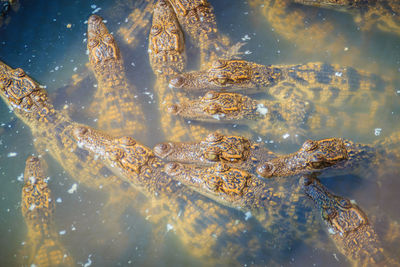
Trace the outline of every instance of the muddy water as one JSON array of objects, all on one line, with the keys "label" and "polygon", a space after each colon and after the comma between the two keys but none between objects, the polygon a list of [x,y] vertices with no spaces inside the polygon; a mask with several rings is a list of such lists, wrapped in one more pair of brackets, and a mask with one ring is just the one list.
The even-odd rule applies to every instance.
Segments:
[{"label": "muddy water", "polygon": [[[95,12],[107,20],[107,26],[119,42],[129,79],[138,88],[145,111],[149,114],[150,140],[145,144],[152,146],[163,139],[159,132],[157,105],[152,89],[154,78],[148,62],[147,49],[147,34],[139,37],[138,45],[133,49],[115,32],[126,24],[126,19],[133,8],[145,8],[143,1],[118,2],[110,1],[21,1],[20,10],[7,13],[8,19],[0,29],[0,59],[14,68],[21,67],[48,90],[58,107],[72,106],[76,114],[83,114],[96,87],[94,79],[90,78],[79,88],[71,93],[64,92],[74,74],[85,74],[88,59],[86,53],[86,19]],[[297,31],[302,37],[287,38],[276,25],[277,21],[271,22],[264,15],[263,1],[236,1],[220,0],[213,2],[220,31],[229,36],[233,42],[245,41],[243,58],[263,64],[293,64],[319,61],[349,66],[381,75],[394,82],[392,101],[399,104],[390,107],[384,103],[378,108],[383,115],[367,125],[373,125],[361,134],[355,129],[337,128],[327,129],[319,134],[309,133],[310,138],[339,137],[349,138],[355,141],[368,143],[387,137],[399,130],[400,94],[400,83],[397,79],[400,69],[400,36],[373,29],[366,32],[361,31],[355,23],[351,14],[308,7],[294,6],[292,11],[300,10],[305,16]],[[77,266],[123,266],[127,265],[154,266],[202,266],[201,259],[192,257],[173,230],[166,226],[162,237],[153,236],[151,223],[136,211],[134,204],[121,204],[122,209],[113,214],[105,211],[106,193],[79,185],[75,193],[68,192],[76,181],[67,175],[56,162],[49,161],[50,186],[57,201],[57,207],[55,217],[56,231],[60,233],[60,239],[73,256]],[[26,238],[26,228],[20,211],[20,196],[25,159],[36,152],[33,146],[29,129],[10,112],[7,106],[1,101],[0,106],[0,177],[2,184],[0,190],[0,266],[17,266]],[[394,232],[388,226],[400,220],[399,195],[400,182],[399,164],[385,167],[387,159],[382,158],[379,170],[365,168],[352,172],[323,174],[322,182],[335,193],[356,200],[376,225],[386,249],[395,254],[399,252],[398,246],[392,246]],[[295,239],[286,249],[278,261],[285,266],[345,266],[350,264],[332,245],[322,248]],[[291,152],[299,147],[289,139],[271,139],[268,135],[256,134],[254,139],[274,150],[282,152]],[[318,35],[310,31],[311,25],[328,22],[333,25],[330,43],[318,42]],[[188,68],[196,69],[197,49],[188,42]],[[245,259],[242,265],[266,264],[272,259]],[[80,122],[94,125],[93,117],[75,116]],[[326,243],[330,242],[321,223],[321,237]],[[233,212],[237,220],[244,221],[246,216],[240,212]],[[361,107],[343,106],[344,111],[356,110]],[[225,127],[234,129],[232,125],[213,126],[209,128]]]}]

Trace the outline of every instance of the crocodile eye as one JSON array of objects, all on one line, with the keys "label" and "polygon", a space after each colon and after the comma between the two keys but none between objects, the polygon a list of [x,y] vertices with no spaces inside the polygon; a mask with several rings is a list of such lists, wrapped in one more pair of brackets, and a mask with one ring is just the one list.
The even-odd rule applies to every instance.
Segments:
[{"label": "crocodile eye", "polygon": [[161,27],[160,27],[157,25],[153,25],[151,28],[151,32],[150,30],[151,35],[158,35],[161,31],[162,30]]},{"label": "crocodile eye", "polygon": [[212,63],[212,68],[222,68],[226,66],[227,64],[227,62],[223,60],[217,60]]},{"label": "crocodile eye", "polygon": [[75,127],[73,131],[73,135],[79,139],[80,138],[88,132],[88,128],[83,126],[78,126],[76,127]]},{"label": "crocodile eye", "polygon": [[135,139],[132,138],[127,136],[123,136],[125,137],[122,137],[118,139],[117,140],[118,143],[126,146],[134,146],[136,143]]},{"label": "crocodile eye", "polygon": [[204,156],[205,158],[210,161],[219,161],[220,151],[215,149],[209,148],[205,151]]},{"label": "crocodile eye", "polygon": [[223,135],[218,132],[214,132],[214,133],[209,134],[206,139],[207,142],[217,142],[221,140],[222,140],[223,136]]},{"label": "crocodile eye", "polygon": [[112,35],[110,34],[105,34],[103,38],[103,42],[107,44],[108,44],[112,43],[114,39]]},{"label": "crocodile eye", "polygon": [[266,162],[266,163],[259,165],[257,169],[257,173],[263,177],[268,178],[273,176],[275,169],[274,165],[272,163]]},{"label": "crocodile eye", "polygon": [[210,91],[206,93],[203,98],[207,100],[211,100],[217,98],[219,94],[217,92],[213,91]]},{"label": "crocodile eye", "polygon": [[99,41],[95,39],[90,39],[88,42],[88,47],[91,48],[96,47],[99,43]]},{"label": "crocodile eye", "polygon": [[221,78],[217,78],[216,81],[219,85],[225,85],[228,81],[229,80],[225,77],[219,77]]},{"label": "crocodile eye", "polygon": [[312,140],[307,140],[303,143],[302,148],[305,151],[310,151],[314,150],[318,147],[318,143]]},{"label": "crocodile eye", "polygon": [[12,73],[12,75],[15,77],[21,77],[25,76],[25,73],[23,69],[19,68],[15,69]]}]

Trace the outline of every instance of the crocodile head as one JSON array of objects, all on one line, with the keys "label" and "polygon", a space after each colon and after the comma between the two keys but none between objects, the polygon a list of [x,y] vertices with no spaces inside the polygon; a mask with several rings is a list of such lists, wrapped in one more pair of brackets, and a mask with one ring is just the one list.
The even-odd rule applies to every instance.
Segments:
[{"label": "crocodile head", "polygon": [[382,252],[383,251],[377,238],[377,236],[366,215],[354,202],[346,198],[332,194],[318,179],[311,177],[302,177],[300,182],[305,192],[315,203],[318,209],[321,211],[322,219],[327,226],[331,238],[335,241],[338,248],[341,252],[354,260],[358,262],[367,262],[368,264],[361,266],[367,266],[378,263],[383,261],[385,257]]},{"label": "crocodile head", "polygon": [[[150,175],[149,163],[154,156],[151,150],[144,146],[136,142],[136,140],[130,137],[126,137],[114,138],[98,130],[82,125],[75,125],[72,131],[74,137],[80,147],[89,151],[94,154],[95,157],[100,157],[107,166],[118,175],[126,177],[134,177]],[[139,184],[137,180],[130,180],[135,185]]]},{"label": "crocodile head", "polygon": [[24,175],[24,185],[22,191],[22,201],[21,206],[22,212],[24,216],[27,220],[36,220],[44,223],[46,222],[42,220],[47,220],[48,218],[54,210],[54,200],[51,199],[51,192],[46,181],[45,172],[40,160],[36,157],[30,156],[26,161],[26,165]]},{"label": "crocodile head", "polygon": [[117,45],[113,36],[109,33],[107,28],[103,22],[103,19],[99,16],[95,15],[91,15],[88,20],[88,37],[87,46],[89,53],[89,60],[92,66],[101,66],[105,64],[109,61],[120,60],[121,56]]},{"label": "crocodile head", "polygon": [[240,136],[227,136],[216,132],[208,135],[204,140],[196,142],[169,142],[157,144],[153,150],[156,155],[169,161],[177,161],[187,163],[194,163],[205,162],[209,163],[219,161],[233,163],[244,161],[246,161],[250,155],[251,143],[248,139]]},{"label": "crocodile head", "polygon": [[208,121],[226,121],[247,119],[260,118],[262,117],[263,112],[260,112],[260,107],[255,100],[243,95],[235,93],[210,91],[202,97],[196,100],[188,101],[183,103],[170,105],[168,111],[175,115],[178,115],[186,119]]},{"label": "crocodile head", "polygon": [[[151,65],[156,74],[160,73],[165,74],[170,74],[184,71],[186,61],[184,39],[183,34],[173,9],[167,0],[159,0],[154,8],[152,25],[149,38],[149,49],[148,49]],[[172,67],[172,73],[170,70]]]},{"label": "crocodile head", "polygon": [[312,140],[307,140],[297,152],[287,156],[275,158],[260,165],[257,169],[258,174],[264,177],[283,176],[293,175],[305,171],[321,169],[332,166],[341,161],[348,159],[348,152],[342,139],[338,138],[330,138],[316,141]]},{"label": "crocodile head", "polygon": [[219,199],[223,196],[227,198],[240,196],[244,195],[243,191],[246,187],[248,181],[251,177],[251,175],[245,171],[231,167],[226,164],[219,162],[207,167],[201,167],[193,165],[185,165],[180,163],[172,162],[165,165],[164,171],[174,179],[205,195],[214,199],[218,198]]},{"label": "crocodile head", "polygon": [[51,117],[50,115],[54,114],[54,108],[49,102],[47,92],[37,83],[31,78],[20,68],[13,69],[4,63],[0,61],[0,95],[9,106],[19,115],[30,120],[48,121]]},{"label": "crocodile head", "polygon": [[172,77],[169,84],[172,88],[181,88],[185,90],[201,91],[212,89],[226,88],[229,89],[243,89],[266,88],[276,83],[281,77],[281,72],[278,68],[274,68],[260,65],[255,63],[242,60],[227,60],[219,59],[212,63],[210,69],[203,71],[197,71],[180,74]]}]

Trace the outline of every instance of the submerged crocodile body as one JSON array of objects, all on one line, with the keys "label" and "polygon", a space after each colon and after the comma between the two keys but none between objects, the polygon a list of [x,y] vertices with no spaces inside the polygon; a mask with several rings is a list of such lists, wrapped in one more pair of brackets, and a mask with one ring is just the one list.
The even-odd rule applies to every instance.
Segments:
[{"label": "submerged crocodile body", "polygon": [[318,10],[306,9],[301,5],[297,4],[292,0],[281,0],[277,1],[271,0],[250,0],[249,5],[256,13],[262,16],[273,30],[282,38],[295,45],[298,50],[311,54],[318,53],[328,54],[332,55],[332,60],[336,60],[339,56],[341,62],[352,63],[360,57],[359,51],[351,51],[351,53],[343,53],[343,49],[347,46],[349,41],[346,35],[338,29],[338,25],[328,18],[327,20]]},{"label": "submerged crocodile body", "polygon": [[242,44],[238,44],[232,48],[228,37],[220,34],[217,27],[216,19],[212,5],[206,0],[170,0],[170,2],[175,11],[178,20],[186,34],[191,38],[194,45],[200,47],[200,61],[201,69],[206,68],[209,63],[218,58],[223,57],[230,58],[236,56],[238,50]]},{"label": "submerged crocodile body", "polygon": [[[71,130],[74,124],[75,124],[66,113],[56,110],[49,99],[45,90],[21,69],[13,69],[4,63],[0,61],[0,95],[8,106],[13,109],[14,114],[29,127],[34,141],[34,145],[39,154],[45,155],[49,155],[60,164],[69,175],[81,185],[97,190],[100,190],[108,194],[108,198],[105,203],[103,213],[112,213],[104,227],[110,227],[103,235],[97,238],[96,242],[102,242],[107,243],[107,240],[114,238],[121,226],[119,219],[123,210],[122,200],[133,199],[137,198],[137,193],[130,188],[126,183],[112,174],[103,164],[96,160],[86,151],[78,147],[71,134]],[[109,250],[109,256],[113,257],[113,253],[122,253],[117,247],[122,243],[127,242],[123,237],[118,239],[119,244],[115,243],[116,250]],[[144,216],[148,215],[145,210],[141,211]]]},{"label": "submerged crocodile body", "polygon": [[113,37],[108,31],[102,20],[102,18],[96,15],[92,15],[88,20],[88,39],[89,61],[98,82],[98,87],[96,92],[90,109],[94,112],[98,114],[98,127],[114,135],[131,134],[145,139],[147,130],[145,126],[145,117],[140,102],[135,97],[138,93],[134,86],[129,84],[124,70],[123,61],[118,47]]},{"label": "submerged crocodile body", "polygon": [[174,90],[168,87],[169,76],[180,73],[185,69],[186,63],[185,43],[182,31],[173,9],[167,0],[159,0],[155,6],[153,17],[152,25],[149,38],[149,54],[150,64],[156,77],[156,81],[154,89],[157,93],[161,127],[166,138],[177,140],[191,139],[195,136],[202,136],[206,130],[198,125],[191,125],[167,112],[165,112],[168,104],[176,102],[186,102],[187,98],[183,92]]},{"label": "submerged crocodile body", "polygon": [[[74,128],[74,135],[79,145],[100,157],[111,169],[143,192],[150,198],[160,203],[161,212],[167,212],[168,219],[185,244],[189,245],[195,240],[202,240],[201,247],[190,249],[194,252],[200,250],[202,255],[214,255],[217,243],[225,243],[224,247],[218,247],[220,258],[226,249],[235,249],[235,254],[228,253],[234,263],[245,253],[253,254],[256,250],[265,250],[264,242],[257,237],[253,236],[253,233],[247,232],[245,237],[239,229],[243,229],[242,221],[231,218],[230,211],[222,208],[215,203],[195,193],[163,173],[166,167],[164,162],[157,158],[150,149],[138,143],[133,139],[128,137],[118,138],[111,137],[97,130],[81,125]],[[288,234],[296,230],[286,228],[283,223],[278,224],[265,213],[265,220],[263,227],[268,227],[269,231],[263,233],[268,234],[274,233],[274,237],[269,237],[268,246],[280,239],[280,244],[274,244],[278,247],[285,246],[286,241],[281,240],[284,227]],[[287,197],[296,200],[297,194],[290,192],[294,194],[286,194]],[[211,233],[215,233],[218,239],[210,238]],[[287,214],[291,214],[296,211],[289,209]],[[303,218],[300,212],[294,216]],[[177,213],[181,214],[177,217],[170,216]],[[231,225],[236,225],[234,229],[230,229]],[[187,231],[193,227],[194,232]],[[274,198],[271,194],[271,205]],[[204,224],[200,228],[194,227]],[[251,238],[251,245],[247,243]],[[275,209],[276,214],[280,209]]]},{"label": "submerged crocodile body", "polygon": [[[393,94],[394,90],[393,86],[383,78],[377,75],[349,67],[342,67],[338,65],[315,62],[304,64],[280,65],[269,65],[267,66],[243,60],[227,60],[219,59],[211,64],[207,70],[188,72],[173,76],[170,81],[170,87],[191,91],[202,92],[213,89],[241,90],[248,93],[264,91],[276,98],[283,100],[295,95],[315,103],[328,103],[335,106],[342,106],[345,104],[352,104],[358,101],[371,100],[377,98],[381,100],[386,95],[381,92]],[[370,104],[373,108],[373,104],[379,101],[375,101]]]},{"label": "submerged crocodile body", "polygon": [[[191,121],[199,121],[217,123],[231,123],[243,125],[247,125],[252,131],[254,135],[265,135],[271,138],[283,140],[289,138],[296,142],[304,138],[313,138],[321,135],[325,136],[330,134],[333,128],[338,132],[344,131],[355,130],[362,133],[372,134],[374,128],[373,119],[386,115],[376,108],[367,109],[361,105],[361,98],[358,104],[361,107],[350,110],[337,108],[333,106],[318,104],[294,96],[282,101],[265,99],[260,101],[251,98],[247,96],[236,93],[209,91],[203,97],[178,104],[170,105],[168,111],[173,114]],[[387,103],[395,102],[395,100],[388,97],[386,101]],[[370,101],[375,102],[376,98]]]},{"label": "submerged crocodile body", "polygon": [[264,148],[258,144],[252,142],[247,138],[240,136],[231,136],[223,135],[219,132],[215,132],[210,134],[205,138],[200,141],[182,142],[166,142],[158,144],[153,148],[155,155],[167,161],[175,161],[183,163],[194,163],[202,165],[209,165],[216,162],[221,162],[235,166],[247,171],[252,171],[257,163],[266,161],[276,157],[277,155],[271,151]]},{"label": "submerged crocodile body", "polygon": [[28,229],[27,236],[27,240],[25,246],[28,255],[22,255],[25,266],[74,266],[73,259],[59,241],[59,235],[54,226],[54,220],[55,201],[47,184],[45,172],[39,158],[30,156],[26,162],[24,177],[24,185],[22,191],[21,211]]},{"label": "submerged crocodile body", "polygon": [[176,161],[184,163],[206,164],[209,165],[215,162],[220,162],[235,168],[238,168],[255,173],[258,164],[257,172],[261,175],[266,178],[282,176],[289,176],[321,169],[335,165],[339,162],[347,160],[349,156],[344,144],[342,140],[338,138],[327,139],[316,141],[309,140],[304,143],[299,151],[288,155],[281,155],[273,152],[240,136],[225,136],[218,133],[212,133],[205,140],[194,142],[174,142],[162,143],[155,146],[153,150],[156,155],[168,161]]},{"label": "submerged crocodile body", "polygon": [[300,4],[331,8],[342,11],[346,11],[354,14],[354,20],[362,30],[370,30],[373,26],[383,31],[391,33],[400,34],[400,3],[396,0],[361,0],[355,1],[343,0],[339,1],[335,0],[295,0],[294,2],[300,3]]},{"label": "submerged crocodile body", "polygon": [[376,233],[373,226],[366,215],[354,202],[346,198],[332,194],[317,178],[302,177],[300,181],[304,191],[315,203],[317,208],[321,211],[322,219],[326,225],[330,237],[334,242],[339,251],[347,257],[351,261],[354,266],[399,266],[398,261],[397,263],[386,254]]}]

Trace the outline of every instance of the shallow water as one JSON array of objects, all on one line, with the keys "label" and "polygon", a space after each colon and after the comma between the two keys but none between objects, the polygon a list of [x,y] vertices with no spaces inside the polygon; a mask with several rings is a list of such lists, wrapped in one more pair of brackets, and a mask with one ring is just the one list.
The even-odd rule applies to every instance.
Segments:
[{"label": "shallow water", "polygon": [[[141,93],[139,97],[145,105],[145,111],[149,113],[158,107],[151,97],[154,78],[148,62],[147,49],[147,36],[141,36],[138,47],[131,49],[116,33],[134,7],[144,8],[143,1],[132,1],[128,3],[109,1],[21,1],[20,10],[7,13],[8,23],[0,27],[0,60],[15,68],[20,67],[46,88],[55,99],[58,108],[63,108],[65,104],[73,104],[75,109],[85,110],[95,89],[93,79],[86,84],[87,88],[80,88],[78,93],[65,96],[57,93],[71,82],[71,76],[83,72],[88,59],[86,53],[86,20],[95,11],[107,21],[106,25],[116,38],[124,58],[128,77]],[[342,137],[367,143],[387,137],[399,130],[400,98],[400,83],[397,79],[400,69],[400,37],[374,29],[367,32],[359,31],[351,15],[331,10],[295,6],[317,21],[330,21],[336,26],[333,35],[340,33],[346,37],[346,45],[334,53],[317,44],[311,35],[307,38],[311,51],[304,51],[292,40],[286,40],[277,32],[260,12],[261,8],[251,9],[246,1],[219,0],[210,2],[214,5],[220,31],[230,37],[233,42],[246,41],[243,58],[263,64],[293,64],[319,61],[350,66],[383,75],[394,82],[393,101],[398,104],[389,109],[382,103],[382,116],[375,121],[367,134],[360,134],[356,130],[330,129],[311,138]],[[70,252],[78,266],[122,266],[129,265],[152,266],[199,266],[205,263],[191,255],[174,232],[166,226],[164,234],[159,240],[152,233],[152,225],[135,210],[134,205],[121,202],[121,210],[109,215],[103,208],[107,198],[105,192],[79,185],[76,193],[67,193],[75,182],[55,161],[49,161],[50,187],[57,202],[55,218],[56,230],[60,233],[60,240]],[[0,178],[2,182],[0,189],[0,266],[17,266],[26,236],[26,228],[21,214],[20,201],[22,182],[21,177],[27,155],[36,154],[29,129],[1,101],[0,106]],[[400,220],[399,194],[400,176],[398,165],[385,168],[377,174],[367,168],[350,173],[326,173],[321,181],[335,193],[356,200],[375,224],[388,250],[395,254],[400,252],[399,246],[393,249],[385,241],[388,220],[392,222]],[[349,265],[345,258],[332,245],[327,249],[304,244],[298,239],[289,245],[280,263],[285,266],[340,266]],[[292,152],[299,147],[288,139],[271,140],[268,136],[259,135],[258,140],[274,150],[282,152]],[[164,139],[158,134],[157,113],[148,122],[151,128],[150,139],[146,144],[151,147]],[[198,52],[190,43],[187,48],[189,68],[195,69],[197,65],[189,61]],[[270,259],[245,259],[242,265],[267,264]],[[231,211],[238,221],[244,221],[246,216],[238,211]],[[80,122],[94,125],[93,118],[77,117]],[[249,226],[258,224],[251,219],[245,224]],[[346,106],[342,108],[348,110],[360,108]],[[329,243],[328,235],[320,234]],[[383,167],[386,159],[381,159]],[[321,223],[321,234],[324,228]]]}]

